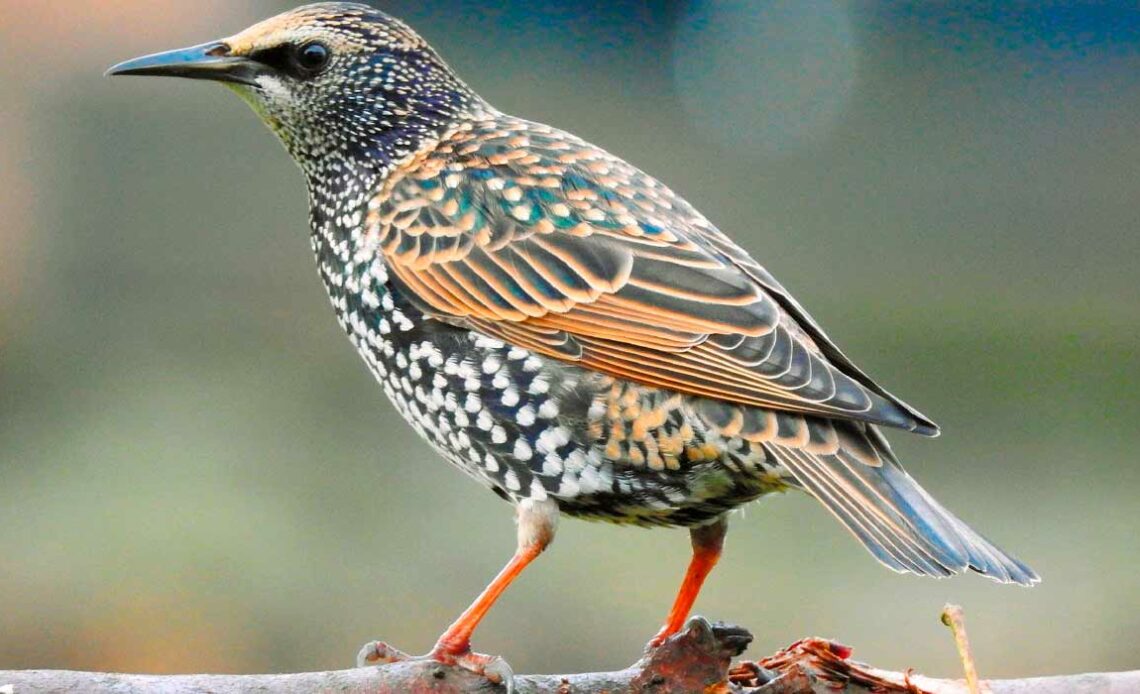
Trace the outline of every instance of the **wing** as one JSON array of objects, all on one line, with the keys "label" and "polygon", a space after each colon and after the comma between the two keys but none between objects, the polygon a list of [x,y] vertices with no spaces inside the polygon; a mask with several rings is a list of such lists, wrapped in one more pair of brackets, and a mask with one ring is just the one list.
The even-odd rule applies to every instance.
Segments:
[{"label": "wing", "polygon": [[763,268],[670,189],[626,163],[574,137],[548,127],[500,116],[490,121],[466,124],[432,151],[401,168],[371,204],[364,234],[383,252],[394,282],[427,314],[547,355],[637,382],[735,403],[866,421],[936,435],[936,425],[871,381],[846,358],[809,316]]}]

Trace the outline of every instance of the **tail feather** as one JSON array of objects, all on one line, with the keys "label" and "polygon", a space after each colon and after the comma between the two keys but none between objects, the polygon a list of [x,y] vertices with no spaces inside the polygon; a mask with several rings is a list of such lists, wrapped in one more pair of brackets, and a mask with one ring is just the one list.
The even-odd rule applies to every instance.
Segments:
[{"label": "tail feather", "polygon": [[881,465],[868,465],[864,458],[846,454],[843,448],[829,455],[811,453],[803,449],[770,444],[765,446],[788,470],[798,482],[836,516],[877,559],[893,570],[940,577],[971,570],[1000,582],[1031,585],[1040,581],[1036,573],[1023,563],[1002,551],[947,510],[915,482],[900,466],[883,438],[873,426],[851,423],[835,424],[849,429],[843,434],[857,436],[872,445],[882,461]]},{"label": "tail feather", "polygon": [[913,533],[909,532],[887,513],[882,506],[863,489],[853,488],[834,473],[825,460],[800,450],[789,450],[789,455],[796,461],[784,460],[788,467],[802,472],[802,477],[807,480],[805,486],[833,512],[875,556],[895,570],[927,575],[949,575],[944,567],[948,560],[922,543],[916,541]]}]

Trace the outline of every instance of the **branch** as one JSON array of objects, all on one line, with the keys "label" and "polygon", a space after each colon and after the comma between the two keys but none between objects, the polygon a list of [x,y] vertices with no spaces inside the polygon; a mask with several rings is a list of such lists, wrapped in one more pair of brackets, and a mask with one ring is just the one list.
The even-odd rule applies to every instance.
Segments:
[{"label": "branch", "polygon": [[[963,681],[942,680],[876,669],[849,659],[851,649],[823,639],[805,639],[759,662],[743,662],[730,669],[731,659],[743,652],[753,637],[744,629],[708,622],[700,617],[691,619],[686,629],[627,669],[615,672],[565,675],[515,675],[511,688],[517,694],[632,694],[636,693],[673,694],[704,692],[719,694],[966,694],[967,688]],[[411,660],[382,666],[327,672],[268,675],[137,675],[45,670],[0,671],[0,694],[23,694],[76,691],[127,694],[201,693],[232,694],[251,692],[278,694],[337,692],[344,694],[386,694],[430,692],[437,694],[506,693],[509,689],[462,669],[422,660]],[[1068,694],[1140,691],[1140,671],[1010,680],[981,681],[982,691],[994,694]]]}]

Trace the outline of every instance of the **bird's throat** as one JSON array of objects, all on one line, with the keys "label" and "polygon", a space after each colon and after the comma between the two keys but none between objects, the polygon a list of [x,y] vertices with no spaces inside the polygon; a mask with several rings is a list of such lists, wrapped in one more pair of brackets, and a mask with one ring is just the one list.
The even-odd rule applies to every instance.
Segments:
[{"label": "bird's throat", "polygon": [[248,85],[234,83],[222,83],[241,98],[267,127],[277,135],[287,150],[292,151],[289,134],[283,123],[266,109],[264,104]]}]

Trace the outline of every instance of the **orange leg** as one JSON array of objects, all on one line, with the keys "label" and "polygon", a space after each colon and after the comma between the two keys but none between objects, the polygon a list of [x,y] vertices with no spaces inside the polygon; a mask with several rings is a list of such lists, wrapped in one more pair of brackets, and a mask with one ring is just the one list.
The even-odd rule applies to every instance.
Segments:
[{"label": "orange leg", "polygon": [[685,576],[664,626],[650,642],[649,647],[656,647],[681,629],[688,616],[706,578],[720,558],[727,529],[727,520],[723,516],[712,524],[691,529],[692,557]]},{"label": "orange leg", "polygon": [[431,657],[444,662],[470,659],[469,655],[479,659],[487,658],[470,654],[470,639],[477,626],[504,591],[536,557],[540,555],[553,540],[557,523],[558,509],[552,501],[536,502],[526,500],[518,506],[518,544],[514,556],[478,597],[440,637],[431,653]]}]

